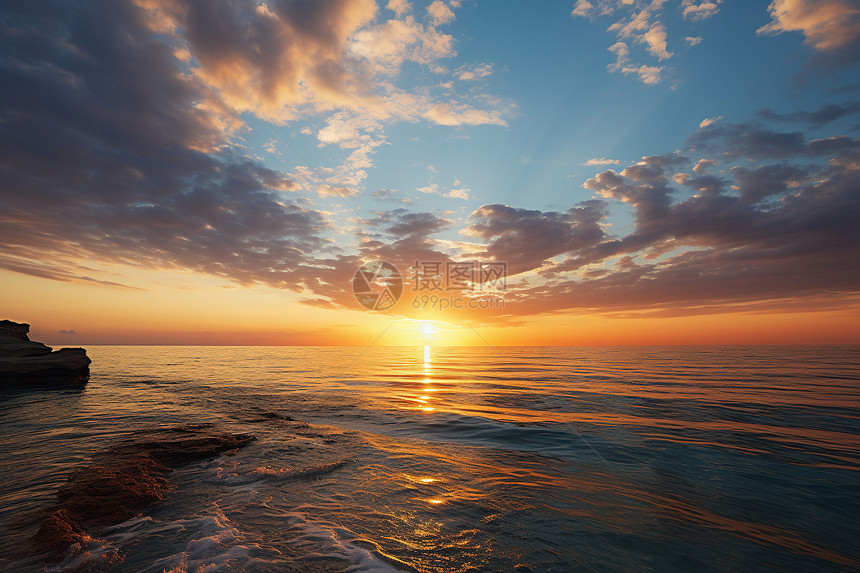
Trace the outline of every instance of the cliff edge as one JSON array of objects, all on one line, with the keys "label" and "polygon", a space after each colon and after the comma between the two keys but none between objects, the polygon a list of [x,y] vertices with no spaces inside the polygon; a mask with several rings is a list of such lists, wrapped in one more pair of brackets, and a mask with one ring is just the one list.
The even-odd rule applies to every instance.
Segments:
[{"label": "cliff edge", "polygon": [[28,336],[30,325],[25,323],[18,323],[3,319],[0,323],[0,388],[16,387],[82,385],[88,380],[90,360],[84,348],[64,348],[57,351],[39,342],[31,341]]}]

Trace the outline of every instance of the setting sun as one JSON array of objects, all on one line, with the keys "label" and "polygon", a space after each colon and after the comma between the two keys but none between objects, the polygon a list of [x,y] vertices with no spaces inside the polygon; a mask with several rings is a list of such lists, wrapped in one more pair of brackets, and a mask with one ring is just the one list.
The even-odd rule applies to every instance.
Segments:
[{"label": "setting sun", "polygon": [[436,328],[433,323],[427,322],[423,322],[420,327],[421,332],[425,338],[429,339],[433,337],[436,332]]}]

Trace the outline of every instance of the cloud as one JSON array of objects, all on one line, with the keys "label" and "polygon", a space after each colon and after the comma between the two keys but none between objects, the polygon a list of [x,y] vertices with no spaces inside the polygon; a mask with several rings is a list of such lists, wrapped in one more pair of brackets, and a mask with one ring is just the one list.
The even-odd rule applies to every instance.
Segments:
[{"label": "cloud", "polygon": [[633,74],[638,76],[643,83],[647,85],[655,85],[661,81],[661,73],[665,67],[648,66],[643,64],[638,66],[631,64],[629,58],[629,47],[623,42],[617,42],[608,48],[609,51],[616,55],[616,62],[606,67],[612,72],[620,72],[625,75]]},{"label": "cloud", "polygon": [[593,158],[580,165],[592,166],[599,165],[617,165],[621,163],[621,160],[602,158]]},{"label": "cloud", "polygon": [[7,18],[2,25],[17,32],[2,35],[4,89],[0,95],[0,153],[4,159],[4,175],[0,187],[4,207],[0,213],[0,247],[5,255],[5,268],[49,278],[122,286],[112,281],[92,277],[82,261],[113,263],[151,268],[182,268],[247,284],[262,283],[300,291],[313,277],[315,267],[336,254],[327,237],[331,228],[326,216],[299,199],[287,197],[299,186],[292,177],[244,158],[232,149],[225,112],[199,75],[178,73],[173,46],[151,30],[151,15],[132,5],[118,2],[99,5],[98,17],[88,5],[29,13],[23,9]]},{"label": "cloud", "polygon": [[704,128],[718,121],[724,117],[722,116],[719,116],[711,118],[706,118],[700,122],[699,126],[700,128]]},{"label": "cloud", "polygon": [[850,61],[856,61],[858,54],[858,40],[860,36],[860,10],[855,3],[849,0],[774,0],[768,7],[772,20],[757,31],[761,35],[777,35],[784,32],[799,31],[805,36],[805,44],[820,52],[843,56]]},{"label": "cloud", "polygon": [[670,58],[673,54],[667,50],[667,36],[665,26],[659,22],[651,26],[647,32],[641,36],[642,41],[647,45],[648,51],[660,61]]},{"label": "cloud", "polygon": [[571,16],[578,17],[587,17],[591,15],[593,11],[594,7],[588,0],[577,0],[571,12]]},{"label": "cloud", "polygon": [[690,136],[688,143],[695,151],[721,150],[723,156],[731,158],[742,157],[757,160],[762,159],[804,157],[814,157],[831,154],[835,160],[854,157],[860,152],[860,139],[851,138],[843,135],[806,141],[803,133],[798,131],[784,132],[774,130],[758,122],[748,122],[739,124],[723,123],[716,125],[707,125]]},{"label": "cloud", "polygon": [[691,170],[697,174],[705,174],[708,168],[714,166],[718,164],[716,160],[710,159],[700,159]]},{"label": "cloud", "polygon": [[[664,22],[662,12],[667,0],[577,0],[571,12],[571,16],[592,19],[611,16],[614,21],[608,26],[607,31],[615,34],[616,41],[607,49],[617,57],[615,62],[608,65],[607,69],[611,72],[634,76],[647,85],[655,85],[662,81],[664,72],[668,73],[673,70],[642,59],[649,56],[659,62],[667,61],[675,55],[669,48],[670,43],[684,41],[691,46],[699,45],[704,39],[700,36],[688,36],[670,40],[670,34]],[[682,0],[677,8],[685,21],[698,22],[718,14],[722,0]],[[631,53],[637,46],[644,46],[644,53]],[[672,83],[672,90],[678,86],[678,81]]]},{"label": "cloud", "polygon": [[62,329],[58,331],[60,332],[58,333],[69,335],[74,335],[78,334],[75,329],[65,330],[67,329]]},{"label": "cloud", "polygon": [[381,18],[374,0],[330,0],[264,3],[247,0],[196,1],[192,2],[135,0],[150,31],[172,46],[184,69],[203,88],[197,108],[213,111],[213,118],[226,131],[234,132],[245,127],[241,114],[249,112],[278,125],[312,115],[328,116],[325,127],[317,134],[321,142],[351,150],[332,177],[318,170],[304,171],[303,183],[324,195],[342,187],[355,195],[372,166],[375,148],[384,143],[383,128],[388,122],[425,120],[448,125],[503,125],[513,105],[477,92],[459,96],[417,86],[410,92],[395,85],[404,62],[413,62],[439,74],[448,71],[441,62],[456,55],[455,38],[438,30],[436,26],[452,21],[455,2],[445,4],[437,0],[428,7],[428,22],[421,24],[411,12],[411,3],[394,1],[387,5],[396,18]]},{"label": "cloud", "polygon": [[737,166],[732,168],[741,200],[746,203],[756,203],[764,199],[786,193],[793,189],[799,188],[802,184],[807,183],[811,174],[810,170],[804,167],[784,164],[772,164],[751,169],[743,166]]},{"label": "cloud", "polygon": [[350,55],[365,62],[376,74],[396,75],[405,61],[410,61],[427,66],[432,70],[438,69],[439,61],[456,56],[453,37],[438,30],[432,25],[426,26],[417,21],[414,16],[409,15],[402,19],[393,19],[369,26],[355,32],[348,41],[348,50]]},{"label": "cloud", "polygon": [[407,0],[389,0],[386,6],[388,9],[394,11],[397,17],[400,18],[412,10],[412,4]]},{"label": "cloud", "polygon": [[[386,25],[369,2],[350,1],[273,4],[265,9],[243,2],[148,4],[136,3],[25,5],[0,23],[4,89],[0,91],[0,199],[0,268],[56,280],[125,287],[99,268],[112,263],[152,269],[183,269],[249,285],[264,284],[301,292],[313,304],[335,307],[355,306],[345,286],[361,260],[385,259],[407,268],[416,260],[448,260],[461,256],[508,262],[513,276],[508,316],[575,311],[700,313],[752,304],[774,308],[856,299],[860,282],[854,261],[860,254],[860,140],[831,130],[856,109],[852,102],[792,113],[761,112],[752,122],[704,121],[682,152],[646,156],[622,169],[618,162],[583,183],[593,199],[548,211],[490,204],[476,208],[465,224],[444,218],[448,215],[399,209],[377,213],[347,247],[334,244],[332,236],[352,238],[353,228],[336,224],[306,194],[357,194],[390,122],[427,120],[445,125],[505,124],[514,106],[483,94],[438,96],[428,87],[408,93],[393,84],[398,65],[381,51],[354,52],[359,33]],[[293,115],[316,127],[318,142],[345,155],[342,165],[273,170],[247,158],[237,139],[245,128],[244,112],[286,123]],[[607,217],[622,201],[634,216],[634,230],[615,235]],[[427,67],[440,63],[423,39],[408,44],[413,63]],[[661,4],[649,3],[650,15],[629,28],[631,45],[654,27]],[[404,3],[390,4],[402,22],[428,39],[442,37],[415,22]],[[620,73],[643,73],[630,58],[628,42],[615,43]],[[462,182],[443,189],[432,179],[426,187],[435,194],[470,195]],[[439,235],[460,230],[468,240],[454,244]],[[265,52],[268,45],[293,54],[294,60]],[[812,138],[804,128],[832,129]],[[595,17],[610,6],[594,2]],[[712,160],[721,166],[719,174],[708,173]],[[636,21],[621,14],[625,27]],[[381,200],[397,197],[379,190]]]},{"label": "cloud", "polygon": [[458,68],[455,74],[459,80],[472,80],[490,76],[493,72],[493,64],[488,64],[483,64],[468,66],[462,66]]},{"label": "cloud", "polygon": [[468,188],[462,187],[460,188],[453,188],[443,195],[448,198],[454,198],[466,200],[470,198],[469,194],[472,190]]},{"label": "cloud", "polygon": [[[472,190],[463,186],[461,181],[457,180],[454,181],[454,187],[453,187],[447,191],[442,191],[439,185],[431,180],[426,186],[416,188],[417,191],[427,194],[437,194],[447,198],[453,198],[466,200],[470,198],[469,194]],[[429,166],[434,173],[437,172],[433,166]]]},{"label": "cloud", "polygon": [[445,3],[440,0],[434,0],[427,8],[428,17],[429,17],[432,25],[437,26],[450,23],[455,20],[455,14]]},{"label": "cloud", "polygon": [[[601,223],[606,215],[604,202],[599,201],[586,201],[564,212],[545,212],[516,208],[499,204],[484,205],[470,214],[471,224],[462,231],[465,235],[482,239],[488,242],[487,249],[479,255],[507,263],[509,274],[516,274],[539,268],[546,260],[567,252],[593,246],[603,240],[605,235]],[[522,245],[529,245],[525,250]]]},{"label": "cloud", "polygon": [[683,0],[682,5],[682,13],[684,18],[695,21],[703,20],[711,17],[718,13],[722,0],[707,1],[707,0],[698,2],[695,0]]},{"label": "cloud", "polygon": [[262,4],[247,1],[193,2],[138,0],[151,30],[174,38],[191,56],[193,74],[213,90],[210,100],[217,94],[218,100],[236,113],[250,111],[261,117],[280,122],[297,116],[298,108],[310,101],[314,104],[346,104],[348,97],[357,101],[367,100],[366,78],[353,72],[354,68],[345,56],[348,38],[375,17],[377,8],[373,0],[327,0],[304,4],[285,2]]},{"label": "cloud", "polygon": [[757,115],[765,119],[786,122],[802,122],[806,123],[813,128],[820,128],[832,122],[854,114],[860,113],[860,102],[852,102],[843,104],[826,104],[821,106],[818,110],[811,112],[803,111],[799,111],[788,114],[778,114],[767,108],[759,111]]},{"label": "cloud", "polygon": [[439,125],[450,126],[473,125],[495,125],[506,126],[507,122],[504,117],[511,113],[505,110],[491,110],[477,109],[466,103],[453,101],[446,103],[435,103],[421,115]]},{"label": "cloud", "polygon": [[403,197],[399,196],[398,191],[394,189],[380,189],[379,191],[371,193],[371,197],[372,196],[379,200],[384,201],[391,201],[398,202],[406,204],[411,204],[412,200],[407,197]]},{"label": "cloud", "polygon": [[[635,230],[622,238],[596,234],[572,248],[538,248],[531,256],[518,259],[518,270],[541,267],[542,282],[531,279],[509,293],[508,313],[513,309],[521,315],[578,310],[585,312],[669,311],[675,316],[756,308],[777,311],[855,304],[860,293],[860,270],[847,263],[860,255],[860,228],[855,224],[860,212],[860,164],[845,164],[825,155],[812,164],[771,163],[753,168],[738,166],[726,174],[727,179],[704,174],[697,177],[670,175],[669,169],[690,165],[690,158],[677,154],[646,157],[619,173],[608,169],[585,182],[584,186],[610,201],[619,200],[630,203],[635,209]],[[517,210],[514,217],[506,209],[493,206],[479,208],[483,228],[503,230],[510,223],[514,237],[523,229],[543,228],[559,218],[559,213]],[[700,191],[688,199],[674,200],[673,182]],[[843,142],[829,149],[838,154],[846,149],[845,138],[836,136],[826,140]],[[540,235],[522,237],[542,246]],[[493,233],[483,233],[492,240],[488,252],[497,247]],[[568,231],[557,227],[551,231],[564,238]],[[557,263],[546,263],[549,257],[564,259]],[[612,208],[611,202],[601,205],[604,212]]]},{"label": "cloud", "polygon": [[[644,46],[646,54],[660,62],[670,59],[674,54],[669,49],[669,33],[664,23],[660,12],[667,0],[599,0],[589,1],[581,0],[574,4],[571,16],[593,19],[597,17],[612,16],[615,20],[608,26],[607,31],[615,34],[616,42],[607,49],[615,55],[616,61],[608,65],[607,69],[611,72],[637,76],[639,80],[648,85],[659,84],[662,80],[662,74],[667,68],[642,61],[641,55],[633,54],[631,50],[638,46]],[[696,3],[692,0],[684,0],[681,5],[685,20],[701,20],[718,13],[720,1]],[[701,37],[688,36],[684,39],[691,45],[696,45],[702,41]]]}]

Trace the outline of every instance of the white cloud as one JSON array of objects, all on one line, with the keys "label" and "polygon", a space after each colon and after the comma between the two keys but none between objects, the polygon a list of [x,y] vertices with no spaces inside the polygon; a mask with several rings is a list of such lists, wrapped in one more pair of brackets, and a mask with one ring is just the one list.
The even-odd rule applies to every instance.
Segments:
[{"label": "white cloud", "polygon": [[647,85],[653,85],[661,82],[661,73],[664,67],[641,65],[632,64],[629,60],[629,47],[623,42],[618,42],[607,49],[616,55],[616,62],[608,65],[607,68],[612,72],[619,72],[625,75],[633,74],[637,75],[642,82]]},{"label": "white cloud", "polygon": [[627,74],[636,74],[643,83],[647,85],[654,85],[660,83],[661,79],[661,73],[665,68],[661,66],[659,67],[655,66],[642,65],[638,66],[626,66],[621,69],[622,73]]},{"label": "white cloud", "polygon": [[451,126],[470,125],[497,125],[506,126],[507,123],[504,118],[505,113],[501,110],[493,109],[487,110],[477,109],[469,105],[455,101],[434,103],[429,109],[422,113],[423,117],[441,125]]},{"label": "white cloud", "polygon": [[469,80],[486,77],[493,73],[493,63],[486,63],[470,66],[460,66],[455,72],[459,80]]},{"label": "white cloud", "polygon": [[[419,21],[409,0],[389,0],[382,15],[375,0],[342,0],[335,6],[312,12],[321,24],[304,30],[294,13],[277,4],[243,4],[225,15],[218,42],[198,40],[212,34],[194,13],[207,8],[182,8],[176,4],[137,0],[152,30],[173,40],[177,47],[173,52],[192,77],[207,88],[199,107],[212,112],[228,134],[243,128],[242,114],[249,112],[280,126],[298,120],[315,125],[310,118],[322,123],[316,134],[321,146],[334,145],[345,151],[341,164],[336,167],[297,166],[295,172],[296,183],[324,194],[355,194],[366,179],[376,148],[386,143],[385,126],[398,121],[424,121],[449,126],[504,125],[516,106],[510,100],[498,99],[473,87],[465,94],[457,94],[455,82],[402,87],[399,76],[404,62],[419,64],[434,73],[449,73],[444,61],[457,56],[454,37],[438,30],[436,26],[453,21],[458,0],[436,0],[427,7],[427,21]],[[461,64],[458,75],[476,79],[493,73],[492,63]],[[272,46],[272,57],[260,58],[254,46]],[[276,153],[276,143],[270,142],[262,148]],[[306,125],[297,131],[308,136],[313,131]]]},{"label": "white cloud", "polygon": [[683,0],[682,5],[683,18],[691,20],[698,21],[712,17],[719,12],[719,5],[723,0],[715,0],[711,1],[707,0],[696,3],[696,0]]},{"label": "white cloud", "polygon": [[434,26],[426,27],[415,20],[414,16],[408,16],[404,19],[392,19],[377,25],[367,27],[357,32],[351,37],[348,47],[350,55],[369,64],[375,72],[388,75],[394,75],[398,73],[402,64],[406,61],[411,61],[429,66],[432,72],[439,68],[438,60],[455,56],[454,41],[453,37],[438,31]]},{"label": "white cloud", "polygon": [[579,17],[588,17],[593,10],[594,6],[587,0],[578,0],[575,4],[570,16]]},{"label": "white cloud", "polygon": [[641,38],[647,45],[648,51],[660,61],[670,58],[673,54],[667,50],[667,36],[665,27],[659,22],[653,25]]},{"label": "white cloud", "polygon": [[723,118],[723,116],[719,116],[711,118],[706,118],[700,122],[699,126],[700,128],[704,128],[710,125]]},{"label": "white cloud", "polygon": [[759,35],[775,35],[788,31],[801,31],[805,37],[805,43],[820,51],[838,50],[847,47],[860,37],[860,7],[855,0],[774,0],[768,7],[772,21],[757,30]]},{"label": "white cloud", "polygon": [[471,189],[467,188],[454,188],[449,191],[442,196],[449,198],[455,198],[459,199],[468,200]]},{"label": "white cloud", "polygon": [[427,12],[432,26],[437,26],[447,24],[455,20],[455,14],[445,3],[440,0],[434,0],[427,8]]},{"label": "white cloud", "polygon": [[429,165],[428,168],[433,174],[426,186],[416,188],[417,191],[427,194],[437,194],[447,198],[453,198],[466,200],[470,198],[469,194],[472,190],[464,186],[459,179],[455,179],[452,188],[446,192],[442,192],[438,184],[433,181],[434,177],[439,171],[433,165]]},{"label": "white cloud", "polygon": [[[616,62],[607,66],[610,72],[637,76],[644,84],[656,84],[662,80],[662,74],[668,68],[650,63],[645,58],[651,57],[660,62],[670,59],[674,54],[669,48],[671,43],[685,41],[692,46],[702,43],[702,37],[692,36],[674,38],[665,25],[662,12],[668,0],[579,0],[574,4],[571,16],[593,19],[602,16],[610,16],[614,19],[606,30],[615,35],[616,41],[609,49],[616,57]],[[685,20],[696,21],[711,17],[718,13],[723,0],[681,0],[679,5],[675,3],[675,9],[679,10]],[[636,46],[643,46],[645,50],[639,51]],[[679,84],[675,82],[671,87],[676,88]]]},{"label": "white cloud", "polygon": [[389,0],[389,1],[386,7],[390,10],[394,11],[397,17],[400,18],[405,14],[408,13],[412,10],[412,4],[407,0]]},{"label": "white cloud", "polygon": [[717,161],[710,159],[700,159],[693,168],[693,172],[700,175],[707,173],[708,168],[717,165]]},{"label": "white cloud", "polygon": [[621,160],[602,158],[593,158],[580,165],[592,166],[603,165],[617,165],[621,163]]}]

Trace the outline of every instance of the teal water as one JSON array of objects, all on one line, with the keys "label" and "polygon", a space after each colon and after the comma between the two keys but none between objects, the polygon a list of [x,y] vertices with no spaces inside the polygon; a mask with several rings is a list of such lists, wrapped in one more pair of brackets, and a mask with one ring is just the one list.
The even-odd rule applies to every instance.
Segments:
[{"label": "teal water", "polygon": [[[166,425],[212,423],[219,429],[254,433],[259,440],[236,453],[184,466],[169,477],[176,487],[166,498],[130,521],[96,531],[84,552],[46,570],[139,572],[290,571],[552,572],[585,571],[860,571],[860,354],[857,347],[489,348],[361,348],[291,347],[93,347],[92,377],[84,389],[3,393],[0,397],[0,571],[43,571],[47,564],[21,554],[71,471],[87,464],[90,457],[135,430]],[[267,412],[308,422],[307,428],[272,420],[251,423]],[[305,475],[303,468],[347,462],[322,475]],[[121,556],[108,566],[103,556]]]}]

